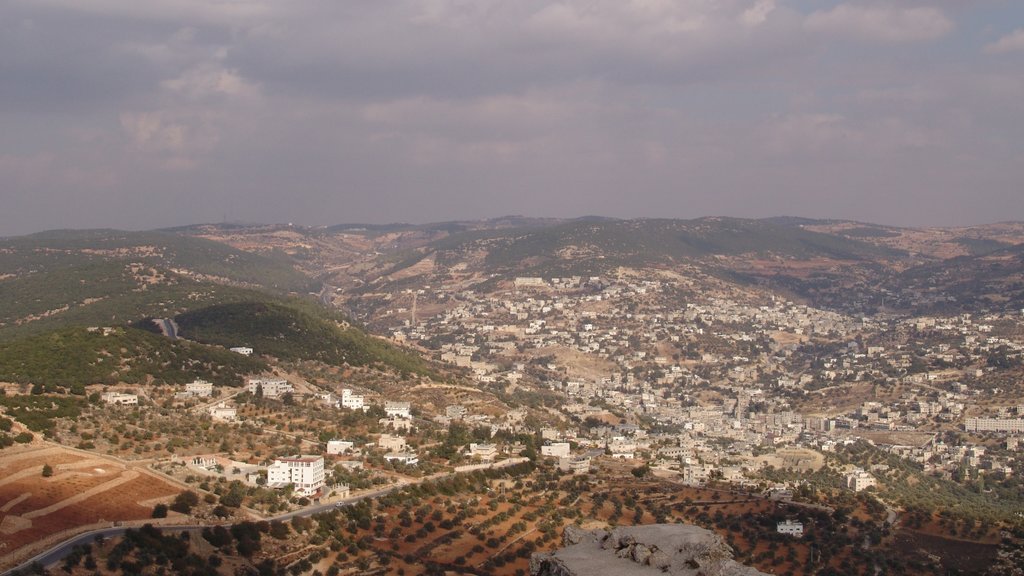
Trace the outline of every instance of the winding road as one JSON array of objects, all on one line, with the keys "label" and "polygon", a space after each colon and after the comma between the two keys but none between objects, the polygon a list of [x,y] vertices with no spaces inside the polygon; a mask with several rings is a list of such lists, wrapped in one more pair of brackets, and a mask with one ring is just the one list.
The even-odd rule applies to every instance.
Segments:
[{"label": "winding road", "polygon": [[[52,566],[68,555],[75,546],[93,543],[98,539],[122,536],[127,530],[140,528],[142,524],[129,526],[118,526],[93,530],[73,537],[35,556],[16,567],[3,572],[1,576],[15,576],[22,573],[29,574],[33,565]],[[363,500],[380,497],[413,484],[453,477],[460,472],[447,472],[424,477],[411,481],[404,481],[325,504],[317,504],[291,512],[272,517],[260,519],[263,521],[286,521],[296,517],[309,517],[325,511],[350,505]],[[184,531],[195,532],[211,526],[232,524],[221,522],[222,523],[156,526],[160,531]],[[505,467],[521,463],[518,458],[494,463],[489,467],[496,468]]]}]

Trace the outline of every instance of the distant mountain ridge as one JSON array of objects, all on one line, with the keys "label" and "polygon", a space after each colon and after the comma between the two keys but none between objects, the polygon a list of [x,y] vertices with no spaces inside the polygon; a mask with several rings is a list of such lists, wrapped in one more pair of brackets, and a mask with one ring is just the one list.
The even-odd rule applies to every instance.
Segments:
[{"label": "distant mountain ridge", "polygon": [[288,261],[236,249],[220,242],[160,232],[128,232],[108,230],[67,231],[62,230],[0,240],[0,338],[71,325],[104,325],[128,322],[142,316],[170,315],[204,302],[243,298],[256,294],[283,294],[309,291],[316,283],[301,273]]}]

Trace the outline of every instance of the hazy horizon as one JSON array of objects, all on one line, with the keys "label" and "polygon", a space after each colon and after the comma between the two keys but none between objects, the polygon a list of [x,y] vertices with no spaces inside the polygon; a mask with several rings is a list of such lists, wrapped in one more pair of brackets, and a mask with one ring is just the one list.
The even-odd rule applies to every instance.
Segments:
[{"label": "hazy horizon", "polygon": [[992,0],[967,3],[950,0],[692,0],[430,1],[380,0],[373,3],[159,0],[142,3],[125,1],[13,0],[0,6],[0,201],[0,237],[57,229],[152,229],[226,220],[326,226],[341,222],[418,224],[519,214],[564,218],[580,216],[696,218],[709,215],[755,218],[787,215],[903,226],[969,226],[1024,218],[1024,4]]},{"label": "hazy horizon", "polygon": [[554,217],[535,215],[506,214],[497,216],[466,219],[435,220],[419,222],[407,221],[384,221],[378,222],[362,221],[340,222],[328,224],[304,224],[300,222],[266,221],[215,221],[186,223],[149,228],[139,227],[55,228],[41,229],[13,235],[0,235],[0,238],[13,238],[54,232],[71,231],[108,230],[130,232],[159,232],[191,227],[208,226],[274,227],[279,226],[291,226],[309,229],[322,229],[336,227],[376,226],[380,227],[395,226],[422,226],[441,225],[451,223],[474,223],[516,218],[531,220],[556,220],[568,222],[593,218],[612,220],[695,220],[719,218],[732,218],[756,220],[768,220],[778,218],[798,218],[811,220],[844,222],[898,228],[937,229],[952,229],[1005,224],[1024,224],[1023,220],[1005,220],[945,226],[910,226],[834,218],[812,218],[799,216],[779,215],[751,218],[722,215],[707,215],[690,218],[677,218],[657,216],[617,217],[593,214],[565,217]]}]

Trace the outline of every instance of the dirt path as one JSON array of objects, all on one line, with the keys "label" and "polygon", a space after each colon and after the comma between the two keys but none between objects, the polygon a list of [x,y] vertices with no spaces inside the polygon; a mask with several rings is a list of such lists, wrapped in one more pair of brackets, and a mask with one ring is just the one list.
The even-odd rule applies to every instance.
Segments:
[{"label": "dirt path", "polygon": [[67,507],[78,503],[98,494],[101,494],[118,486],[124,484],[133,480],[139,476],[139,472],[132,470],[128,470],[119,475],[119,477],[99,485],[54,504],[45,508],[35,510],[22,515],[23,518],[30,519],[47,515]]}]

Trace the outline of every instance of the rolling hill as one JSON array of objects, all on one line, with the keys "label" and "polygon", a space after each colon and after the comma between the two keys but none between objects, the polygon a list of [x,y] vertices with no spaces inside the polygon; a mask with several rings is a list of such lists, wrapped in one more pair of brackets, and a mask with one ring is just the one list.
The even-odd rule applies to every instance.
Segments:
[{"label": "rolling hill", "polygon": [[199,342],[227,347],[244,345],[252,347],[256,352],[284,360],[313,360],[335,365],[373,366],[381,368],[390,368],[403,373],[428,374],[430,370],[429,365],[417,356],[368,335],[360,329],[339,323],[324,310],[322,314],[314,314],[297,306],[278,303],[245,301],[215,305],[186,312],[175,317],[182,337]]},{"label": "rolling hill", "polygon": [[241,386],[244,375],[262,372],[269,367],[265,361],[236,354],[220,347],[179,340],[172,340],[150,332],[128,327],[88,328],[72,327],[0,343],[0,381],[42,385],[47,391],[72,390],[84,385],[125,383],[136,384],[183,384],[200,377],[219,385]]},{"label": "rolling hill", "polygon": [[158,232],[126,232],[107,230],[57,231],[0,240],[0,340],[75,325],[95,326],[128,323],[144,316],[172,315],[187,309],[220,301],[257,297],[256,293],[279,294],[308,291],[315,286],[310,279],[297,271],[289,262],[239,250],[218,242]]}]

